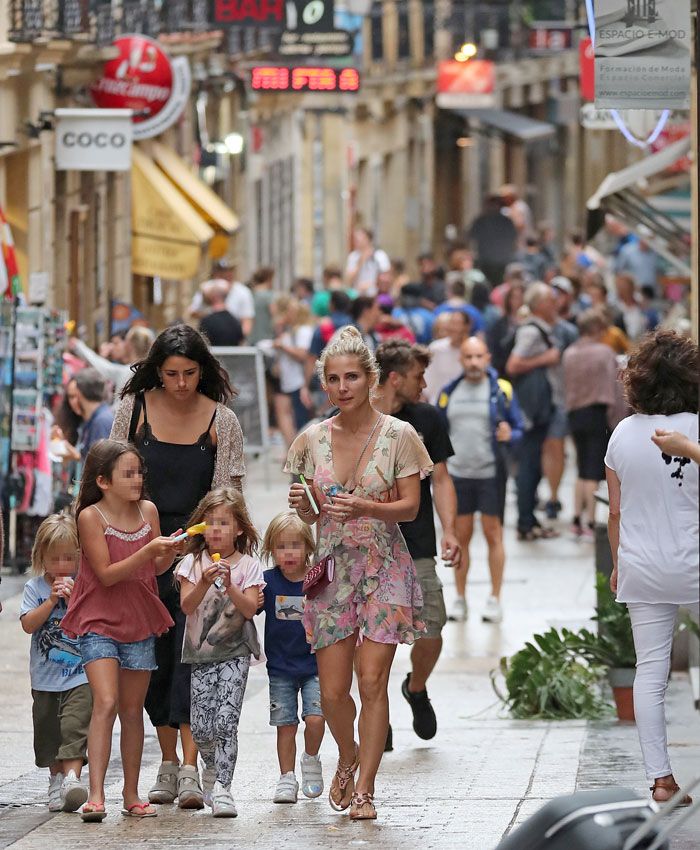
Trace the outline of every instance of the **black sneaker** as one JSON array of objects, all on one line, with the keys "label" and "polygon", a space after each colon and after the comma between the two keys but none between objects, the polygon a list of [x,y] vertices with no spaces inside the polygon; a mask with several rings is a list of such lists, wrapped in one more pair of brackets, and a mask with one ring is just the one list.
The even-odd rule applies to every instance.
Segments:
[{"label": "black sneaker", "polygon": [[384,748],[384,752],[393,752],[393,732],[391,724],[389,722],[387,733],[387,735]]},{"label": "black sneaker", "polygon": [[545,506],[545,513],[548,519],[553,520],[557,519],[558,515],[562,508],[561,503],[557,500],[549,500]]},{"label": "black sneaker", "polygon": [[432,706],[426,690],[419,692],[413,693],[408,690],[408,686],[411,674],[407,674],[406,679],[402,682],[401,690],[404,697],[410,705],[413,715],[413,728],[415,732],[421,739],[428,740],[435,736],[437,729],[436,715]]}]

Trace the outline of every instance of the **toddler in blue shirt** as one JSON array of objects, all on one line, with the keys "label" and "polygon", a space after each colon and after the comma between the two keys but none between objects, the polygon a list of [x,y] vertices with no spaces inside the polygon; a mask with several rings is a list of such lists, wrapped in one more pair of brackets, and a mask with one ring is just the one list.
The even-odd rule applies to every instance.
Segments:
[{"label": "toddler in blue shirt", "polygon": [[273,799],[274,803],[296,803],[299,787],[294,770],[296,755],[296,736],[298,725],[298,698],[301,693],[302,707],[301,715],[305,725],[305,750],[300,761],[303,794],[310,798],[319,797],[323,791],[322,765],[318,753],[325,729],[321,706],[319,681],[315,656],[311,652],[301,620],[304,608],[303,580],[315,548],[312,530],[292,511],[286,511],[276,516],[269,525],[264,538],[263,557],[270,559],[276,566],[264,573],[265,646],[270,692],[270,725],[277,727],[277,750],[280,768],[280,776]]}]

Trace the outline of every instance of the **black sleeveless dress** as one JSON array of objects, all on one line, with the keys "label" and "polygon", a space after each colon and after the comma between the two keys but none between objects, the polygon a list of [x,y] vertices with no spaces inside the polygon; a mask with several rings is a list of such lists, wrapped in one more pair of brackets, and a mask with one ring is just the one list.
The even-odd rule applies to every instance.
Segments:
[{"label": "black sleeveless dress", "polygon": [[[216,448],[211,439],[210,432],[216,418],[216,409],[207,428],[193,445],[162,442],[153,434],[148,418],[145,396],[139,395],[135,401],[129,436],[144,458],[146,495],[158,508],[162,535],[168,536],[180,528],[184,530],[191,514],[203,496],[210,491],[214,475]],[[158,577],[159,595],[175,622],[175,628],[156,639],[156,660],[159,668],[152,673],[145,703],[146,710],[153,725],[177,727],[181,724],[190,722],[190,665],[182,664],[180,659],[184,633],[185,618],[180,609],[178,588],[174,578],[174,567]],[[143,409],[143,425],[136,430],[141,411]]]}]

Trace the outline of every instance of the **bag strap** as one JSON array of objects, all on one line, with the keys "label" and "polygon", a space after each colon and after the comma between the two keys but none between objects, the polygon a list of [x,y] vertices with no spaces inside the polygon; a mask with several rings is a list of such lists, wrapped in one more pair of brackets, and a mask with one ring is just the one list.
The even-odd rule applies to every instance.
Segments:
[{"label": "bag strap", "polygon": [[[346,489],[351,493],[357,485],[356,484],[355,478],[359,468],[360,463],[378,427],[379,423],[383,421],[384,414],[380,414],[375,423],[361,451],[354,469],[353,473],[346,483]],[[352,483],[352,487],[348,486]]]},{"label": "bag strap", "polygon": [[549,347],[555,347],[555,343],[552,339],[550,335],[536,322],[531,321],[523,324],[522,328],[523,327],[531,326],[536,328],[539,332],[542,337]]},{"label": "bag strap", "polygon": [[128,441],[133,442],[141,412],[142,407],[144,407],[142,394],[140,393],[135,396],[133,409],[128,432]]}]

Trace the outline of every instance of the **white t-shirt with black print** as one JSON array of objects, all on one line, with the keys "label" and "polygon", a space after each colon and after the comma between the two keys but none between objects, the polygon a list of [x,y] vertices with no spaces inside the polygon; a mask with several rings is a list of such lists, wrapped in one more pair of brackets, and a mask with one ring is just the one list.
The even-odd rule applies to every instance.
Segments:
[{"label": "white t-shirt with black print", "polygon": [[621,509],[617,601],[622,602],[689,604],[697,603],[699,598],[698,565],[699,530],[698,511],[698,465],[688,459],[664,455],[651,439],[657,428],[679,432],[698,442],[698,416],[689,412],[668,416],[635,414],[621,421],[610,438],[605,461],[606,466],[615,471],[621,483]]}]

